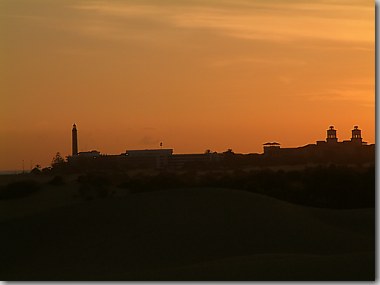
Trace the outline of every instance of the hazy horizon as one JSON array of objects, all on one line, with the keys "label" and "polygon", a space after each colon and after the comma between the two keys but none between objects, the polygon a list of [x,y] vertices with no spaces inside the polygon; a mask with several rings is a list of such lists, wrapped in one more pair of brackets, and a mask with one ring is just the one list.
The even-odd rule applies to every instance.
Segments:
[{"label": "hazy horizon", "polygon": [[77,124],[79,151],[96,150],[106,154],[118,154],[128,149],[158,148],[162,140],[164,148],[173,148],[175,153],[201,153],[208,149],[220,152],[230,148],[239,153],[261,153],[263,142],[278,141],[285,147],[302,146],[325,138],[326,129],[331,125],[335,126],[340,141],[349,139],[354,124],[362,130],[364,142],[375,143],[375,3],[371,1],[318,0],[311,3],[304,0],[270,1],[256,0],[186,0],[178,1],[128,0],[94,1],[2,0],[0,4],[0,33],[2,37],[0,48],[0,90],[3,99],[0,120],[1,157],[0,170],[22,169],[22,159],[27,170],[30,163],[48,166],[57,151],[64,156],[71,154],[71,130],[73,122]]}]

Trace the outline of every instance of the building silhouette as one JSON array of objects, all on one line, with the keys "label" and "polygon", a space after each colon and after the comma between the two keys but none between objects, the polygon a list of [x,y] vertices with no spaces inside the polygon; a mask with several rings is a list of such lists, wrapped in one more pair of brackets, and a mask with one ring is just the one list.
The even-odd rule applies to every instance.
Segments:
[{"label": "building silhouette", "polygon": [[[352,143],[359,144],[359,145],[363,144],[362,138],[361,135],[361,131],[362,130],[358,129],[358,126],[354,126],[354,130],[353,128],[352,133],[351,141]],[[365,142],[364,144],[366,144]]]},{"label": "building silhouette", "polygon": [[356,125],[352,131],[352,136],[350,140],[339,141],[337,135],[337,130],[331,125],[326,132],[326,139],[323,141],[317,141],[316,144],[309,144],[305,146],[293,148],[281,148],[279,143],[267,143],[263,145],[264,153],[268,160],[282,164],[287,163],[344,163],[348,164],[353,163],[365,163],[367,162],[374,163],[375,157],[375,144],[368,145],[367,142],[363,142],[360,129]]},{"label": "building silhouette", "polygon": [[361,131],[358,126],[354,126],[350,140],[339,141],[337,135],[337,131],[332,125],[327,129],[325,140],[299,147],[291,148],[282,148],[280,143],[276,142],[268,142],[263,144],[263,153],[238,154],[231,151],[220,153],[208,151],[204,153],[186,154],[174,154],[172,148],[166,149],[161,148],[157,149],[127,150],[121,154],[111,155],[105,155],[96,150],[78,152],[78,134],[75,123],[72,130],[72,156],[68,156],[68,165],[78,170],[93,169],[141,169],[145,168],[164,169],[172,169],[189,168],[199,169],[203,167],[216,168],[221,168],[280,165],[313,164],[323,164],[327,163],[348,164],[375,163],[375,144],[368,145],[367,142],[363,142]]},{"label": "building silhouette", "polygon": [[329,143],[337,143],[337,139],[336,132],[337,132],[334,128],[334,126],[330,126],[328,130],[327,131],[327,135],[326,142]]}]

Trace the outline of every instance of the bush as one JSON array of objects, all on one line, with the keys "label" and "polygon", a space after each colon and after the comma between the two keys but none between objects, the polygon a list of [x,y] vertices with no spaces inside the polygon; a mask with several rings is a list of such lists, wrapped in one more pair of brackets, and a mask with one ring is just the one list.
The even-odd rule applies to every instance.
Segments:
[{"label": "bush", "polygon": [[9,184],[2,189],[0,191],[0,198],[1,200],[12,199],[16,199],[25,197],[29,196],[34,193],[41,189],[41,185],[35,181],[33,180],[24,180],[22,181],[18,181],[9,183]]},{"label": "bush", "polygon": [[58,175],[56,175],[49,183],[50,185],[57,186],[61,186],[65,184],[65,183],[62,176]]},{"label": "bush", "polygon": [[79,176],[77,181],[80,183],[79,193],[80,197],[86,200],[91,200],[97,198],[106,198],[111,194],[108,187],[111,183],[108,177],[101,173],[90,173],[90,174]]}]

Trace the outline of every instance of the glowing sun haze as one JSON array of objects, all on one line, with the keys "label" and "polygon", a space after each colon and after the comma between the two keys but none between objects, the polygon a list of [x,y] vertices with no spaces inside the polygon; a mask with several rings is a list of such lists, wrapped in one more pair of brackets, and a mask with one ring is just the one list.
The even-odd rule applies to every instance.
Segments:
[{"label": "glowing sun haze", "polygon": [[262,142],[279,141],[284,147],[301,146],[325,138],[325,131],[329,125],[335,125],[340,140],[349,139],[353,125],[359,125],[363,132],[364,141],[375,143],[375,34],[374,1],[340,0],[323,1],[295,0],[120,0],[98,1],[63,0],[0,0],[0,92],[1,96],[0,129],[0,169],[21,169],[23,159],[27,169],[30,162],[47,166],[57,151],[69,156],[71,145],[71,129],[73,122],[78,125],[79,151],[97,149],[103,153],[118,154],[128,149],[157,148],[162,140],[165,147],[174,148],[174,153],[201,153],[208,149],[221,152],[231,147],[235,152],[249,153],[262,151]]}]

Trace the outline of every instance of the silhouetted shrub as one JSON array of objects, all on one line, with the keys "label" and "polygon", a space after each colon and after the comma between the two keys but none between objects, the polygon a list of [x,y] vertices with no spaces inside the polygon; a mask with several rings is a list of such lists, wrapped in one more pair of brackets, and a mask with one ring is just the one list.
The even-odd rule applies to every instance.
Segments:
[{"label": "silhouetted shrub", "polygon": [[34,175],[40,175],[42,172],[40,168],[38,167],[34,167],[31,171],[30,173]]},{"label": "silhouetted shrub", "polygon": [[333,165],[326,167],[321,166],[298,171],[280,172],[266,171],[251,172],[249,181],[246,181],[242,189],[251,192],[263,194],[293,203],[309,206],[329,208],[351,208],[374,207],[375,195],[375,173],[374,168],[364,169]]},{"label": "silhouetted shrub", "polygon": [[51,185],[56,186],[60,186],[65,185],[65,183],[62,176],[58,175],[57,175],[48,183]]},{"label": "silhouetted shrub", "polygon": [[88,174],[79,176],[77,180],[80,183],[87,183],[93,185],[103,186],[107,186],[111,184],[111,182],[109,178],[108,178],[106,174],[102,173],[93,172]]},{"label": "silhouetted shrub", "polygon": [[86,183],[81,185],[78,192],[79,192],[80,197],[84,199],[85,200],[92,200],[98,198],[104,198],[108,197],[110,193],[109,189],[104,187],[105,186],[97,186]]},{"label": "silhouetted shrub", "polygon": [[[282,170],[276,171],[269,169],[261,169],[249,171],[238,169],[232,171],[226,170],[209,170],[200,174],[193,170],[181,173],[164,171],[155,175],[150,175],[141,173],[132,177],[124,176],[117,187],[128,189],[129,193],[137,193],[157,191],[174,188],[193,187],[205,187],[238,189],[269,196],[292,203],[308,206],[328,208],[353,208],[374,207],[375,195],[375,167],[351,167],[336,165],[325,166],[309,167],[302,170],[286,171]],[[91,196],[108,196],[106,190],[93,190],[105,188],[109,183],[106,176],[98,175],[85,175],[78,178],[79,182],[85,185],[81,191],[85,193],[98,193]]]},{"label": "silhouetted shrub", "polygon": [[40,184],[33,180],[24,180],[22,181],[18,181],[9,183],[7,186],[3,187],[4,188],[0,190],[0,199],[4,200],[9,199],[16,199],[26,197],[40,190],[41,186]]},{"label": "silhouetted shrub", "polygon": [[80,184],[79,193],[80,197],[86,200],[91,200],[97,198],[104,198],[108,197],[111,193],[109,189],[111,182],[109,178],[105,174],[101,173],[90,173],[88,174],[79,176],[77,180]]}]

